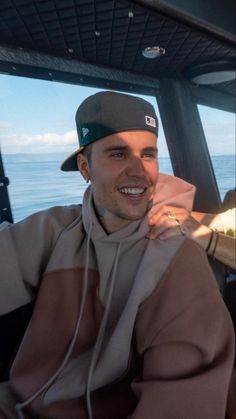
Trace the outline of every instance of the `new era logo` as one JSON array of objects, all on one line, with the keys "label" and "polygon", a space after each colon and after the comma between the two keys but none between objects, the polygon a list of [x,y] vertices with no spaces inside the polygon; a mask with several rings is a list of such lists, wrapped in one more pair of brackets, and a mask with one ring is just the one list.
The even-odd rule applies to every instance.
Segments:
[{"label": "new era logo", "polygon": [[155,128],[156,128],[156,122],[154,118],[149,116],[145,116],[145,120],[146,124]]},{"label": "new era logo", "polygon": [[82,128],[82,134],[84,138],[88,133],[89,131],[89,129],[85,127],[86,128]]}]

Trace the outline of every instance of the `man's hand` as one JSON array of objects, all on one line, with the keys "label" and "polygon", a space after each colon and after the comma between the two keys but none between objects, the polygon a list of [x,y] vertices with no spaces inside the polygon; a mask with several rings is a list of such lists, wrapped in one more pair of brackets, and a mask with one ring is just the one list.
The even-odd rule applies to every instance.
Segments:
[{"label": "man's hand", "polygon": [[212,234],[212,230],[208,227],[200,223],[184,208],[168,206],[164,206],[157,211],[155,211],[155,207],[154,205],[148,214],[150,229],[147,235],[148,239],[153,239],[157,238],[161,239],[165,239],[172,236],[182,234],[194,240],[205,250],[207,247]]}]

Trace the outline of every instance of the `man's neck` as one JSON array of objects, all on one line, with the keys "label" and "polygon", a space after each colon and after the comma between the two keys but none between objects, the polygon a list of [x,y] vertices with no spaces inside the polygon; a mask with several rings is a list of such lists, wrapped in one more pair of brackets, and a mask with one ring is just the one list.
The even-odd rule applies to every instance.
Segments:
[{"label": "man's neck", "polygon": [[95,205],[95,210],[99,220],[102,226],[108,235],[109,234],[110,234],[120,230],[132,222],[131,221],[123,218],[118,217],[101,207]]}]

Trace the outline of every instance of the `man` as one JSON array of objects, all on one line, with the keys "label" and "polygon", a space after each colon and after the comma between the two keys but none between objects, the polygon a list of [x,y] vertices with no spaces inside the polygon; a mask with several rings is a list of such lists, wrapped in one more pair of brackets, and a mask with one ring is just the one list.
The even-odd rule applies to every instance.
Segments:
[{"label": "man", "polygon": [[[6,313],[32,300],[37,292],[33,315],[11,369],[10,384],[3,384],[1,389],[0,418],[75,419],[162,419],[166,418],[223,419],[234,356],[234,341],[232,325],[208,265],[205,254],[196,244],[180,235],[164,241],[147,239],[148,223],[146,215],[151,206],[158,183],[157,139],[157,120],[153,106],[141,99],[113,92],[101,92],[86,99],[77,110],[76,120],[81,147],[63,163],[62,170],[80,170],[83,177],[92,183],[85,194],[81,213],[76,205],[69,209],[55,208],[32,216],[17,225],[2,230],[0,239],[4,246],[0,256],[2,270],[0,296],[2,313]],[[12,257],[11,266],[5,262],[10,253]]]}]

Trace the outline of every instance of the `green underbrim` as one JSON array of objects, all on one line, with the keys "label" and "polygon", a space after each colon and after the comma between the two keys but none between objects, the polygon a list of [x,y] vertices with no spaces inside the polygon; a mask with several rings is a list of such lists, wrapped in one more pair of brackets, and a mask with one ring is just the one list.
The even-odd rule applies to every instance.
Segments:
[{"label": "green underbrim", "polygon": [[62,171],[78,171],[77,160],[77,156],[80,152],[84,150],[85,147],[81,147],[67,157],[62,163],[60,168],[61,168]]}]

